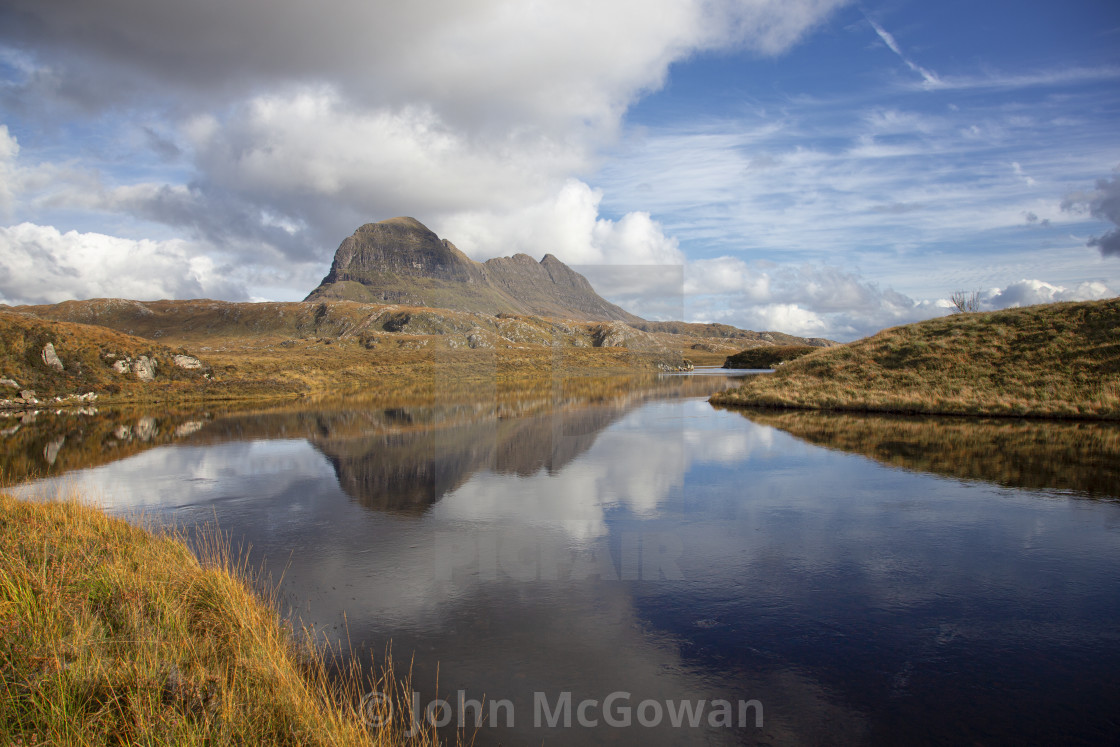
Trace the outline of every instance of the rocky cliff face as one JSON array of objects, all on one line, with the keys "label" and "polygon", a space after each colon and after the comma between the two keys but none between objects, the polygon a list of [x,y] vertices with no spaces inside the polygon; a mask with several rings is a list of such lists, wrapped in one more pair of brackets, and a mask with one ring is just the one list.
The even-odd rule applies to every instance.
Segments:
[{"label": "rocky cliff face", "polygon": [[524,254],[492,259],[482,264],[474,261],[413,218],[396,218],[362,226],[339,246],[329,273],[306,301],[347,300],[371,303],[395,303],[493,314],[504,313],[536,315],[585,321],[616,321],[637,322],[642,320],[599,296],[586,279],[549,254],[539,262]]}]

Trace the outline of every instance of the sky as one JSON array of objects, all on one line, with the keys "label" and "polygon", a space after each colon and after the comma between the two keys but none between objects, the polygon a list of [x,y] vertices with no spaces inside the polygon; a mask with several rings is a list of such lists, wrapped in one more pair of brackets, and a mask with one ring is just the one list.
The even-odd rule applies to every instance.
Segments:
[{"label": "sky", "polygon": [[477,260],[523,252],[538,259],[550,252],[587,275],[603,295],[648,318],[680,318],[849,341],[886,327],[950,313],[953,292],[977,293],[984,309],[1120,295],[1120,5],[1113,0],[1056,2],[929,0],[516,0],[193,0],[5,0],[0,6],[0,302],[12,305],[98,297],[296,301],[320,283],[340,242],[363,223],[412,215]]}]

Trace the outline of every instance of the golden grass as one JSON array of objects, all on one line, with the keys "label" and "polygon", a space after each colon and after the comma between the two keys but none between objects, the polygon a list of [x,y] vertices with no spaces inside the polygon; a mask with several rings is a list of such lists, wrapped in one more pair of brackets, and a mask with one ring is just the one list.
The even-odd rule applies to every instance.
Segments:
[{"label": "golden grass", "polygon": [[[315,395],[402,391],[407,396],[428,386],[438,368],[443,380],[506,380],[570,374],[581,371],[646,372],[683,364],[718,365],[745,346],[803,341],[783,334],[749,332],[722,325],[646,322],[635,324],[638,331],[621,329],[624,348],[602,347],[605,324],[506,314],[495,316],[443,309],[340,301],[312,303],[234,303],[206,300],[138,302],[118,299],[98,299],[0,310],[0,374],[48,396],[95,390],[104,402],[185,402],[254,400]],[[133,376],[114,374],[104,353],[118,349],[134,357],[151,350],[160,357],[159,373],[155,382],[139,383]],[[63,360],[82,360],[82,369],[60,376],[46,368],[38,356],[46,341],[53,342]],[[194,372],[175,368],[169,356],[181,352],[200,358],[208,367]]]},{"label": "golden grass", "polygon": [[[182,302],[179,317],[164,319],[152,312],[136,321],[138,332],[158,337],[161,344],[93,324],[35,318],[27,314],[0,310],[0,377],[11,378],[43,400],[54,396],[94,391],[99,395],[98,404],[220,402],[342,395],[427,396],[451,383],[460,388],[496,382],[516,386],[528,381],[585,374],[652,372],[667,362],[682,362],[680,351],[590,347],[589,325],[554,334],[554,323],[535,318],[495,318],[490,321],[521,342],[512,343],[486,331],[491,348],[469,349],[464,335],[478,319],[466,313],[412,308],[410,327],[433,328],[425,334],[375,334],[365,327],[372,308],[358,304],[220,304],[216,302]],[[157,377],[153,382],[139,382],[134,375],[116,373],[107,354],[156,357],[160,362]],[[44,343],[51,341],[68,368],[61,373],[48,369],[39,357]],[[196,356],[206,364],[202,370],[179,369],[171,360],[177,352]],[[87,321],[111,321],[131,329],[134,321],[88,315]],[[294,317],[273,329],[269,310]],[[707,361],[723,360],[720,354],[697,351]],[[182,329],[151,328],[151,324],[178,323]],[[133,309],[131,302],[118,302],[110,310]],[[1,396],[15,397],[18,390],[7,390]],[[185,313],[199,307],[196,317]]]},{"label": "golden grass", "polygon": [[307,630],[296,631],[275,612],[275,599],[252,591],[260,582],[215,534],[203,535],[197,560],[180,536],[154,534],[72,499],[31,503],[0,494],[0,741],[6,744],[263,744],[306,745],[431,744],[435,735],[426,732],[407,740],[400,729],[408,706],[408,683],[395,680],[390,667],[373,687],[396,697],[396,727],[381,704],[382,726],[372,728],[361,697],[364,687],[356,662],[338,676],[328,675],[327,652]]},{"label": "golden grass", "polygon": [[992,312],[954,315],[889,329],[863,340],[815,352],[779,367],[775,373],[750,378],[744,385],[712,397],[712,403],[728,405],[909,413],[1103,419],[1120,419],[1120,298],[1106,301],[1054,304]]}]

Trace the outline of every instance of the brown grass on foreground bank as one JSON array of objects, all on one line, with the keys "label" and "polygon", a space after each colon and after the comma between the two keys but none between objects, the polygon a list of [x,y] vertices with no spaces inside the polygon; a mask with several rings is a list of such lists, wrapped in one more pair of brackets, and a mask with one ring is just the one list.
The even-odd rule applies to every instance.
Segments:
[{"label": "brown grass on foreground bank", "polygon": [[251,590],[258,580],[211,535],[197,560],[180,537],[155,534],[76,501],[25,502],[0,494],[0,742],[6,744],[166,744],[393,745],[434,743],[431,733],[408,739],[397,729],[407,723],[407,685],[393,679],[390,667],[375,688],[399,694],[396,726],[370,727],[362,706],[359,668],[353,663],[348,674],[328,677],[326,652],[306,630],[294,631],[276,613],[273,599],[260,597]]},{"label": "brown grass on foreground bank", "polygon": [[711,402],[726,405],[911,413],[1105,419],[1120,419],[1120,298],[1102,301],[1054,304],[992,312],[958,314],[885,330],[871,337],[842,346],[824,349],[781,366],[775,373],[753,377],[742,386],[713,396]]}]

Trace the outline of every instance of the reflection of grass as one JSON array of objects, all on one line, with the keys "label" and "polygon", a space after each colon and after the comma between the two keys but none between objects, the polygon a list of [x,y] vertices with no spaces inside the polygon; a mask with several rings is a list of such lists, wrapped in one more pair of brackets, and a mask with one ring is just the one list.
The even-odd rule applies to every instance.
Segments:
[{"label": "reflection of grass", "polygon": [[[5,743],[96,744],[274,744],[337,745],[406,744],[406,739],[386,728],[370,730],[360,699],[362,690],[356,670],[329,678],[324,654],[307,631],[298,634],[280,620],[270,604],[250,591],[255,580],[218,540],[203,541],[200,563],[180,539],[155,535],[73,500],[31,504],[0,495],[0,652],[0,736]],[[404,695],[404,689],[384,677],[379,687]],[[398,698],[398,725],[407,703]],[[430,734],[411,743],[431,744]]]},{"label": "reflection of grass", "polygon": [[1120,497],[1120,426],[1111,423],[1073,422],[1044,422],[1036,420],[959,418],[763,410],[739,410],[755,423],[776,427],[811,443],[867,456],[888,465],[960,478],[982,480],[1010,487],[1074,491],[1091,497]]},{"label": "reflection of grass", "polygon": [[1095,418],[1120,419],[1120,298],[1105,301],[1055,304],[992,312],[955,315],[890,329],[848,345],[820,350],[780,367],[774,374],[753,378],[740,387],[711,398],[716,404],[910,413]]}]

